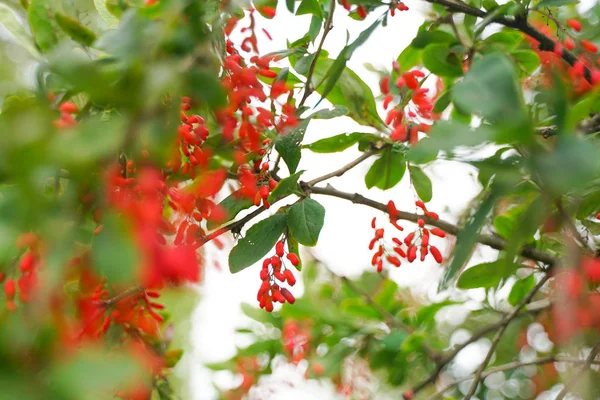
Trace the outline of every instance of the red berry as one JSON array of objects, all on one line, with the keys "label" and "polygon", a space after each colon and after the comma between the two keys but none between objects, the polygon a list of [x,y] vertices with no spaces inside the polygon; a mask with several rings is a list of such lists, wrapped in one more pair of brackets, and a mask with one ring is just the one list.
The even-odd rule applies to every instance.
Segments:
[{"label": "red berry", "polygon": [[61,112],[71,114],[76,113],[78,112],[78,108],[74,103],[70,101],[66,101],[60,105],[59,109]]},{"label": "red berry", "polygon": [[4,290],[5,294],[8,299],[12,299],[15,296],[16,292],[16,288],[15,281],[12,279],[7,279],[4,284]]},{"label": "red berry", "polygon": [[276,252],[277,256],[282,257],[284,256],[284,242],[281,240],[277,242],[276,247]]},{"label": "red berry", "polygon": [[581,40],[581,46],[587,51],[592,53],[596,53],[598,51],[598,47],[594,44],[591,42],[587,40]]},{"label": "red berry", "polygon": [[297,255],[293,253],[288,253],[286,257],[287,257],[290,262],[295,266],[298,266],[299,262],[299,259]]},{"label": "red berry", "polygon": [[567,20],[567,25],[572,29],[578,32],[580,32],[582,28],[581,22],[579,20],[575,19],[571,19]]},{"label": "red berry", "polygon": [[293,274],[290,269],[287,269],[284,273],[284,275],[288,284],[291,286],[294,286],[296,282],[296,280]]},{"label": "red berry", "polygon": [[441,264],[443,259],[443,258],[438,248],[434,246],[430,246],[429,249],[436,262]]},{"label": "red berry", "polygon": [[32,269],[34,264],[35,258],[34,254],[32,252],[28,252],[28,253],[24,255],[20,262],[19,266],[20,270],[24,272]]},{"label": "red berry", "polygon": [[441,238],[444,238],[446,235],[446,233],[442,230],[438,228],[434,228],[430,230],[431,234],[432,234]]},{"label": "red berry", "polygon": [[295,302],[295,298],[291,292],[287,289],[286,288],[282,288],[281,291],[281,293],[284,297],[286,301],[290,304],[294,304]]}]

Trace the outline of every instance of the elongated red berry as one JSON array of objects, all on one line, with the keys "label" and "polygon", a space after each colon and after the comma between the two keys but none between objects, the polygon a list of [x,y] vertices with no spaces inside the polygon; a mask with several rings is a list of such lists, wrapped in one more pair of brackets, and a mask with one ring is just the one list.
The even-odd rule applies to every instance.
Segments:
[{"label": "elongated red berry", "polygon": [[31,252],[28,252],[28,253],[24,255],[20,262],[19,267],[21,271],[25,272],[31,270],[33,267],[35,259],[35,255]]},{"label": "elongated red berry", "polygon": [[291,286],[294,286],[296,282],[296,280],[293,274],[290,269],[287,269],[284,273],[284,275],[288,284]]},{"label": "elongated red berry", "polygon": [[275,269],[279,269],[281,266],[281,261],[280,257],[276,256],[272,256],[271,259],[271,263]]},{"label": "elongated red berry", "polygon": [[412,247],[411,245],[408,251],[408,256],[407,258],[410,263],[411,263],[416,260],[417,254],[417,247],[413,245]]},{"label": "elongated red berry", "polygon": [[575,31],[580,32],[582,28],[581,22],[579,20],[575,19],[571,19],[567,20],[567,25],[572,29]]},{"label": "elongated red berry", "polygon": [[584,39],[585,40],[581,40],[581,46],[587,51],[593,53],[597,53],[598,51],[598,47],[593,43],[589,41]]},{"label": "elongated red berry", "polygon": [[434,228],[430,230],[431,234],[432,234],[441,238],[443,238],[447,235],[446,234],[442,229],[438,228]]},{"label": "elongated red berry", "polygon": [[294,304],[295,302],[295,298],[291,292],[287,289],[286,288],[282,288],[281,290],[281,294],[284,296],[286,301],[290,304]]},{"label": "elongated red berry", "polygon": [[7,279],[4,284],[4,289],[5,295],[8,299],[12,299],[15,296],[16,292],[16,288],[15,281],[12,279]]},{"label": "elongated red berry", "polygon": [[429,249],[436,262],[441,264],[443,260],[443,258],[438,248],[434,246],[430,246]]},{"label": "elongated red berry", "polygon": [[373,217],[372,221],[371,222],[371,226],[374,230],[376,227],[376,217]]},{"label": "elongated red berry", "polygon": [[399,247],[394,247],[394,251],[403,258],[406,258],[407,256],[405,252]]},{"label": "elongated red berry", "polygon": [[288,253],[286,257],[292,264],[292,265],[297,266],[299,263],[299,259],[297,255],[293,253]]},{"label": "elongated red berry", "polygon": [[410,245],[412,242],[414,238],[415,234],[416,233],[412,232],[405,237],[404,242],[406,245]]},{"label": "elongated red berry", "polygon": [[389,254],[386,258],[388,262],[389,262],[397,267],[400,267],[401,263],[400,259],[397,258],[397,257],[390,255]]},{"label": "elongated red berry", "polygon": [[277,242],[276,247],[276,252],[277,256],[282,257],[284,256],[284,242],[281,240]]},{"label": "elongated red berry", "polygon": [[385,76],[381,79],[380,84],[380,89],[383,94],[389,94],[390,90],[389,84],[390,80],[390,78],[389,76]]},{"label": "elongated red berry", "polygon": [[272,312],[273,310],[273,305],[272,300],[270,296],[265,296],[265,310],[268,312]]},{"label": "elongated red berry", "polygon": [[78,108],[74,103],[70,101],[66,101],[60,105],[59,109],[61,112],[71,114],[76,113],[78,112]]}]

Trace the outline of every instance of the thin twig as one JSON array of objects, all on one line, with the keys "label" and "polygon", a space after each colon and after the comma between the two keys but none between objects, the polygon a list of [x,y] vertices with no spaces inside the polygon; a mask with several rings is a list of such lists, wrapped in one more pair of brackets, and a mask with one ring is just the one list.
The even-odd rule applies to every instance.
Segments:
[{"label": "thin twig", "polygon": [[324,31],[316,51],[315,50],[314,57],[309,67],[307,75],[307,80],[305,85],[303,97],[299,103],[298,108],[302,107],[310,95],[314,90],[311,85],[312,76],[313,76],[317,61],[322,50],[326,38],[329,33],[333,28],[332,22],[336,4],[336,0],[330,0],[329,14],[324,24]]},{"label": "thin twig", "polygon": [[307,183],[310,187],[316,184],[334,177],[338,177],[343,175],[344,173],[353,168],[379,151],[380,150],[375,148],[369,150],[365,152],[358,158],[349,163],[343,167],[337,170],[312,180]]},{"label": "thin twig", "polygon": [[600,341],[591,349],[590,353],[586,359],[585,363],[581,370],[576,372],[571,379],[565,385],[561,391],[554,400],[563,400],[563,399],[571,388],[574,387],[579,380],[582,376],[585,371],[589,369],[594,362],[597,355],[600,351]]},{"label": "thin twig", "polygon": [[[361,204],[378,210],[386,213],[388,212],[387,205],[368,198],[357,193],[350,193],[339,191],[329,185],[326,187],[310,187],[310,191],[315,194],[325,195],[347,200],[357,204]],[[417,222],[419,219],[423,219],[428,224],[439,228],[452,235],[456,235],[461,228],[448,222],[441,220],[436,220],[429,217],[414,213],[399,211],[397,217],[398,220],[405,220],[413,222]],[[523,256],[543,263],[552,266],[556,264],[559,259],[547,253],[526,244],[521,250],[521,255]],[[477,240],[479,243],[501,251],[506,247],[506,241],[499,237],[491,235],[479,234]]]},{"label": "thin twig", "polygon": [[[370,294],[355,285],[351,280],[346,277],[341,277],[341,279],[350,289],[364,298],[368,304],[372,306],[374,310],[382,316],[385,320],[386,324],[392,328],[399,329],[410,334],[416,332],[413,328],[399,320],[373,300]],[[422,347],[427,356],[438,365],[441,363],[442,355],[436,350],[423,343],[422,342]]]},{"label": "thin twig", "polygon": [[[502,16],[499,16],[491,19],[491,22],[497,23],[504,26],[518,30],[534,39],[539,43],[538,48],[542,51],[546,51],[553,52],[556,46],[556,42],[532,26],[523,18],[510,19]],[[429,3],[442,5],[452,12],[457,12],[473,16],[484,19],[490,15],[478,8],[469,5],[458,0],[423,0]],[[572,66],[579,60],[573,53],[564,48],[560,57]],[[590,83],[592,83],[591,70],[586,66],[584,69],[584,77]]]},{"label": "thin twig", "polygon": [[470,400],[475,392],[480,381],[481,381],[482,375],[490,360],[504,332],[511,322],[518,314],[522,308],[528,304],[534,296],[550,278],[552,274],[545,274],[537,284],[517,306],[514,310],[503,319],[501,324],[492,341],[489,349],[484,360],[476,372],[472,383],[467,393],[464,398],[464,400]]},{"label": "thin twig", "polygon": [[[518,361],[513,362],[487,369],[480,377],[483,379],[493,374],[528,366],[546,364],[554,362],[561,362],[573,364],[586,364],[587,360],[570,357],[552,356],[542,358],[524,362]],[[461,378],[445,386],[427,399],[430,400],[434,400],[442,396],[447,392],[464,381],[468,381],[472,377],[468,376],[467,377]],[[592,364],[600,364],[600,361],[593,361]]]}]

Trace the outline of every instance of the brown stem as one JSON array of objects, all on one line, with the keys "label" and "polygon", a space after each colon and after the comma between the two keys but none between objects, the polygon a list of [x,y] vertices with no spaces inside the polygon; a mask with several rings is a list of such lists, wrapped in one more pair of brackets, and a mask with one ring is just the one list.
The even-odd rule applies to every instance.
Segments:
[{"label": "brown stem", "polygon": [[585,371],[589,369],[594,362],[597,355],[600,351],[600,341],[591,349],[590,353],[586,359],[585,363],[581,370],[576,372],[571,379],[566,383],[564,387],[561,391],[557,396],[555,400],[563,400],[566,395],[571,388],[573,388],[582,376]]},{"label": "brown stem", "polygon": [[324,31],[317,49],[314,54],[314,57],[309,67],[307,75],[307,80],[305,86],[303,97],[299,103],[298,108],[302,107],[307,99],[314,90],[311,85],[312,76],[313,76],[317,61],[322,50],[325,40],[329,33],[333,28],[332,22],[336,4],[336,0],[330,0],[330,4],[329,13],[328,17],[324,24]]},{"label": "brown stem", "polygon": [[478,385],[481,380],[483,372],[487,366],[504,332],[513,319],[517,316],[521,309],[527,305],[535,295],[551,277],[551,274],[545,274],[541,280],[536,285],[528,294],[517,306],[514,310],[503,319],[499,328],[492,341],[490,348],[487,353],[485,358],[481,365],[477,370],[475,374],[474,379],[467,393],[464,398],[466,400],[470,400],[476,390]]},{"label": "brown stem", "polygon": [[[546,357],[525,362],[517,361],[490,368],[482,373],[481,378],[483,379],[495,373],[507,371],[526,366],[539,365],[555,362],[561,362],[573,364],[586,364],[587,360],[570,357],[552,356]],[[457,380],[445,386],[427,399],[430,400],[434,400],[442,396],[447,392],[459,384],[470,379],[468,376]],[[593,361],[592,364],[600,364],[600,361]]]},{"label": "brown stem", "polygon": [[[539,42],[538,48],[543,51],[553,52],[555,48],[556,42],[532,26],[524,19],[517,18],[511,19],[500,16],[491,19],[492,22],[518,30]],[[484,19],[490,15],[476,7],[473,7],[458,0],[423,0],[432,4],[438,4],[446,7],[449,11],[462,13]],[[561,57],[570,65],[572,66],[579,60],[573,53],[564,48]],[[587,65],[584,69],[584,77],[590,83],[592,83],[591,72]]]},{"label": "brown stem", "polygon": [[[330,196],[348,200],[356,204],[361,204],[387,213],[387,206],[384,204],[365,197],[357,193],[350,193],[338,191],[329,185],[326,187],[310,187],[311,193]],[[457,226],[441,220],[436,220],[429,217],[418,214],[399,211],[397,219],[416,222],[420,219],[424,219],[427,224],[437,227],[454,236],[462,229]],[[555,265],[559,261],[555,257],[533,247],[526,245],[521,250],[521,255],[528,258],[541,262],[550,266]],[[479,234],[477,241],[482,244],[498,250],[503,250],[506,246],[506,241],[498,236]]]}]

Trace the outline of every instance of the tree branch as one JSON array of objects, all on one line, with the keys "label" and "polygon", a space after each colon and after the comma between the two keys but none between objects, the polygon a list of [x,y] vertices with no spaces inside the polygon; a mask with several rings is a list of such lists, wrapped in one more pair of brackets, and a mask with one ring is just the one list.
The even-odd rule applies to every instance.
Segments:
[{"label": "tree branch", "polygon": [[489,349],[483,362],[476,372],[474,378],[473,382],[464,398],[466,400],[470,400],[475,392],[482,377],[483,372],[487,366],[504,332],[513,319],[517,316],[521,309],[527,305],[538,291],[542,288],[545,283],[550,279],[551,275],[549,273],[544,275],[540,281],[536,285],[528,294],[517,306],[514,310],[503,319],[499,328],[491,343],[490,349]]},{"label": "tree branch", "polygon": [[582,367],[580,371],[576,372],[570,381],[566,383],[564,387],[561,391],[557,396],[555,400],[563,400],[566,395],[571,388],[577,383],[582,376],[585,371],[590,368],[590,367],[594,362],[597,355],[600,351],[600,341],[591,349],[590,353],[586,359],[584,366]]},{"label": "tree branch", "polygon": [[[525,362],[517,361],[491,368],[482,373],[481,378],[483,379],[495,373],[502,372],[526,366],[539,365],[555,362],[561,362],[575,364],[583,364],[587,363],[587,360],[570,357],[550,356]],[[461,383],[470,379],[470,377],[464,377],[453,382],[445,386],[427,399],[430,400],[434,400],[444,395],[445,393]],[[600,361],[593,361],[592,364],[600,364]]]},{"label": "tree branch", "polygon": [[349,163],[343,167],[337,170],[310,181],[307,184],[311,187],[316,184],[334,177],[338,177],[343,175],[344,173],[353,168],[362,162],[378,152],[381,149],[374,148],[365,152],[358,158]]},{"label": "tree branch", "polygon": [[[384,318],[387,325],[393,328],[402,330],[410,334],[416,332],[413,328],[405,324],[374,301],[370,294],[357,287],[351,280],[346,277],[341,277],[341,279],[351,290],[360,295],[372,306],[374,310]],[[438,366],[442,361],[442,355],[436,350],[423,343],[422,346],[424,351],[430,359],[432,359]]]},{"label": "tree branch", "polygon": [[[499,16],[491,19],[492,22],[518,30],[539,42],[538,48],[542,51],[546,51],[553,52],[556,46],[556,42],[532,26],[524,19],[511,19]],[[458,0],[423,0],[432,4],[438,4],[444,6],[450,11],[457,12],[477,17],[483,19],[487,18],[489,14],[476,7],[473,7]],[[573,53],[564,48],[560,57],[572,66],[579,60]],[[584,69],[584,77],[590,83],[592,83],[591,72],[587,65]]]},{"label": "tree branch", "polygon": [[[387,213],[387,206],[384,204],[365,197],[357,193],[350,193],[342,192],[328,185],[327,187],[310,187],[311,193],[330,196],[348,200],[356,204],[361,204],[378,210]],[[427,224],[437,227],[452,235],[456,236],[460,229],[459,227],[450,223],[440,220],[435,220],[429,217],[414,213],[399,211],[397,219],[410,221],[415,223],[420,219],[424,219]],[[556,265],[558,259],[551,255],[526,244],[521,250],[521,255],[527,258],[539,261],[550,266]],[[482,244],[498,250],[503,250],[506,246],[506,241],[499,237],[491,235],[479,234],[477,241]]]}]

